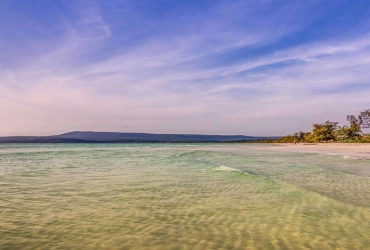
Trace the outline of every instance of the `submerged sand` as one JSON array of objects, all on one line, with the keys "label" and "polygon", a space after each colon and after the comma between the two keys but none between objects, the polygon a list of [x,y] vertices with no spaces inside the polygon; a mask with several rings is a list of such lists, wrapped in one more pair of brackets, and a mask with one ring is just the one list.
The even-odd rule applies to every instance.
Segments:
[{"label": "submerged sand", "polygon": [[[370,161],[334,155],[333,147],[342,149],[347,157],[349,151],[364,152],[370,147],[363,145],[287,145],[246,143],[245,144],[36,144],[0,145],[0,249],[113,249],[150,249],[154,250],[173,249],[295,249],[370,249]],[[316,146],[326,149],[320,153],[297,153],[288,151],[300,149],[304,152],[321,152]]]},{"label": "submerged sand", "polygon": [[301,143],[296,145],[290,144],[274,144],[273,146],[267,147],[268,150],[272,150],[292,152],[303,152],[320,153],[337,155],[341,155],[347,157],[351,157],[365,159],[370,159],[370,143],[358,144],[349,144],[329,143],[311,144],[307,144]]}]

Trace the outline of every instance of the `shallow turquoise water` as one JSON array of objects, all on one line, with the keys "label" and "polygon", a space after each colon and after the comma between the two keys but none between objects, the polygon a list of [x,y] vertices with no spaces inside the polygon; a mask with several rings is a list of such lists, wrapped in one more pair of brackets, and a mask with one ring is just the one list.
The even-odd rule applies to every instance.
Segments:
[{"label": "shallow turquoise water", "polygon": [[339,156],[308,153],[290,153],[265,150],[266,144],[231,145],[213,144],[196,145],[170,144],[2,144],[0,149],[0,249],[370,249],[370,161],[346,158]]}]

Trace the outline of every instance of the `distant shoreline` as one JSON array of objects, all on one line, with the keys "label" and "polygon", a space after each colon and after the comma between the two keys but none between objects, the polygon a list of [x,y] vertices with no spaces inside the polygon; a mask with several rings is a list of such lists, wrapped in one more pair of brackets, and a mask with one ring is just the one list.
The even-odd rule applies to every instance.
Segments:
[{"label": "distant shoreline", "polygon": [[[33,140],[29,141],[25,140],[1,140],[2,138],[0,136],[0,145],[3,144],[125,144],[136,143],[159,144],[175,144],[198,143],[208,143],[212,144],[212,143],[229,145],[236,144],[234,145],[249,144],[258,144],[275,145],[279,145],[283,146],[294,145],[290,142],[285,143],[275,142],[267,142],[263,140],[257,141],[259,140],[231,141],[156,141],[142,140],[144,141],[136,140],[126,140],[104,141],[78,140]],[[327,143],[298,143],[294,146],[301,145],[305,146],[324,145],[365,145],[370,143],[366,142],[329,142]]]},{"label": "distant shoreline", "polygon": [[76,131],[58,135],[46,136],[14,136],[0,137],[0,143],[209,143],[232,142],[244,142],[262,140],[274,140],[280,138],[279,136],[256,136],[234,135],[215,135],[193,134],[162,134],[140,133],[101,132],[86,131]]}]

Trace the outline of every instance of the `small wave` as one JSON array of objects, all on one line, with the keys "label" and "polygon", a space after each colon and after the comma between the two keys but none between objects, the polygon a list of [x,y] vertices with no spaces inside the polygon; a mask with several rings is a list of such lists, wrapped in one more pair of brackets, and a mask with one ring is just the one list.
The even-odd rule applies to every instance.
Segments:
[{"label": "small wave", "polygon": [[187,152],[184,152],[173,155],[173,156],[178,157],[187,156],[195,154],[197,151],[191,151]]},{"label": "small wave", "polygon": [[145,149],[149,149],[152,147],[128,147],[126,148],[122,148],[122,149],[126,150],[130,150]]},{"label": "small wave", "polygon": [[343,156],[343,159],[358,159],[356,157],[348,156]]},{"label": "small wave", "polygon": [[239,172],[244,173],[244,172],[238,169],[232,168],[233,167],[229,167],[222,165],[217,167],[216,167],[213,169],[220,171],[236,172]]}]

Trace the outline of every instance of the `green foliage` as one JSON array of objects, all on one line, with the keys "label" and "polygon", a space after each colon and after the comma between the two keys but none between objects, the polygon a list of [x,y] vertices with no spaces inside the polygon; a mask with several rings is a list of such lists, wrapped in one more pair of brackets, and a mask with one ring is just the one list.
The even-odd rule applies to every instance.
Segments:
[{"label": "green foliage", "polygon": [[287,135],[275,141],[281,143],[308,142],[326,142],[330,141],[351,142],[370,142],[370,134],[362,134],[362,128],[370,128],[370,109],[366,109],[357,116],[348,114],[346,118],[350,125],[338,126],[338,122],[327,121],[321,124],[313,124],[313,128],[312,132],[302,132],[302,131],[295,133],[292,135]]},{"label": "green foliage", "polygon": [[354,140],[358,140],[361,136],[361,127],[357,124],[352,124],[349,126],[344,125],[343,127],[339,126],[335,133],[336,137],[336,140],[339,141],[350,140],[348,141]]},{"label": "green foliage", "polygon": [[298,141],[301,142],[309,142],[312,136],[312,133],[310,132],[303,132],[301,131],[295,134],[298,138]]},{"label": "green foliage", "polygon": [[331,141],[336,139],[335,133],[338,127],[339,122],[333,122],[329,120],[322,124],[313,124],[313,128],[311,138],[310,136],[310,141],[315,142],[324,142]]},{"label": "green foliage", "polygon": [[278,143],[293,143],[295,140],[297,143],[298,139],[296,136],[292,135],[288,135],[286,136],[285,136],[277,140]]},{"label": "green foliage", "polygon": [[288,135],[281,138],[276,141],[279,143],[291,143],[298,142],[296,143],[303,142],[310,142],[311,132],[305,132],[301,131],[296,133],[295,133],[292,135]]},{"label": "green foliage", "polygon": [[361,142],[365,142],[370,143],[370,134],[364,134],[363,136],[359,138],[360,143]]},{"label": "green foliage", "polygon": [[362,119],[360,114],[357,118],[355,115],[347,115],[347,120],[350,124],[349,126],[345,125],[341,127],[342,126],[339,126],[335,133],[336,137],[336,140],[344,142],[348,142],[359,141],[361,138],[362,131],[361,129]]}]

